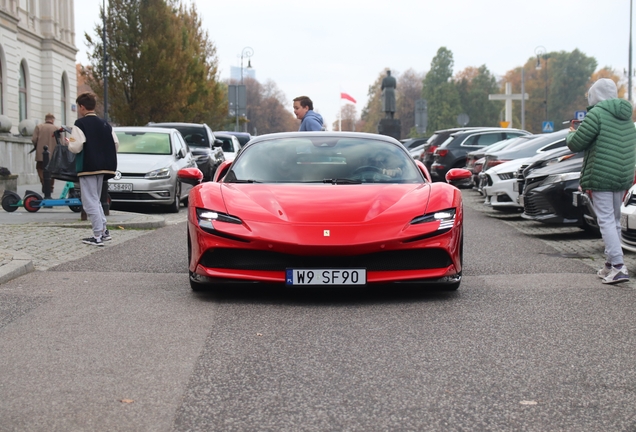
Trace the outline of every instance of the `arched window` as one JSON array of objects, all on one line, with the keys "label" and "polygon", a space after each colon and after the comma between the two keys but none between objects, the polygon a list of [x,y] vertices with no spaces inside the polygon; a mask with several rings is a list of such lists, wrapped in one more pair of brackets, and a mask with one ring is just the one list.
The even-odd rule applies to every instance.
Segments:
[{"label": "arched window", "polygon": [[27,92],[26,75],[23,64],[20,65],[19,88],[19,122],[27,118]]},{"label": "arched window", "polygon": [[62,125],[66,125],[66,112],[67,114],[66,107],[67,102],[66,93],[66,87],[64,79],[64,77],[62,77],[61,82],[61,86],[60,91],[61,95],[60,100],[60,105],[61,113],[60,120]]}]

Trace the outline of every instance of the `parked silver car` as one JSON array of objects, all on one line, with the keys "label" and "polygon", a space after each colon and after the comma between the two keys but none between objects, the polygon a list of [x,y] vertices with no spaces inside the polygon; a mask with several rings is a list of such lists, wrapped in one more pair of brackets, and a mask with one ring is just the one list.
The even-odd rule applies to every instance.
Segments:
[{"label": "parked silver car", "polygon": [[187,200],[188,194],[192,186],[178,182],[177,173],[180,169],[197,166],[191,151],[178,130],[156,127],[117,127],[113,128],[119,140],[117,175],[108,181],[108,190],[113,203],[127,203],[160,205],[167,206],[169,212],[178,212],[180,203]]}]

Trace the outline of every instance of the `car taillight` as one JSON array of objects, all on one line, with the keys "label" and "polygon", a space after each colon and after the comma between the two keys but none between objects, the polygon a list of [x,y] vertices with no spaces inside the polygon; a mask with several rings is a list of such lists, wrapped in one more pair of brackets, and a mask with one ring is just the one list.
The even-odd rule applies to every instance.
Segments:
[{"label": "car taillight", "polygon": [[426,153],[432,153],[430,154],[434,153],[437,148],[437,146],[430,146],[427,150],[426,148]]},{"label": "car taillight", "polygon": [[447,149],[437,149],[434,153],[434,154],[439,156],[440,157],[445,157],[447,155],[448,151]]}]

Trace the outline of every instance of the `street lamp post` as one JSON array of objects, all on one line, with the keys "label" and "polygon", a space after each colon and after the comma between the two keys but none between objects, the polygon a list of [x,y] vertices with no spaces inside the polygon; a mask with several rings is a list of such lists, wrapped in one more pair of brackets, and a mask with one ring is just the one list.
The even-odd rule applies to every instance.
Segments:
[{"label": "street lamp post", "polygon": [[107,45],[106,22],[106,1],[104,0],[103,3],[103,67],[103,71],[104,93],[103,97],[104,113],[104,120],[108,123],[108,62]]},{"label": "street lamp post", "polygon": [[[250,58],[253,54],[253,49],[250,47],[245,47],[242,51],[240,56],[241,60],[241,86],[245,85],[244,84],[243,71],[244,71],[243,64],[243,59],[246,58],[248,59],[248,64],[247,68],[250,69],[251,67],[251,63]],[[239,130],[239,111],[240,106],[239,99],[239,86],[236,86],[236,124],[235,128],[238,133]]]},{"label": "street lamp post", "polygon": [[539,46],[535,49],[535,53],[537,56],[537,61],[536,70],[541,70],[542,68],[541,62],[541,58],[545,59],[545,98],[544,102],[545,106],[545,121],[548,121],[548,55],[544,46]]}]

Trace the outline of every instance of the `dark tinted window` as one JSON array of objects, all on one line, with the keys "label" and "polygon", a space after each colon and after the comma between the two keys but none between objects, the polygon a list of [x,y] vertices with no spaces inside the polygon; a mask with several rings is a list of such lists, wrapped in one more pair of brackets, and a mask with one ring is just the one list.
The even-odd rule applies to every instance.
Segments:
[{"label": "dark tinted window", "polygon": [[184,139],[189,146],[200,147],[210,147],[210,143],[208,139],[207,134],[203,126],[168,126],[174,128],[178,130],[182,135]]}]

